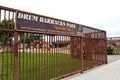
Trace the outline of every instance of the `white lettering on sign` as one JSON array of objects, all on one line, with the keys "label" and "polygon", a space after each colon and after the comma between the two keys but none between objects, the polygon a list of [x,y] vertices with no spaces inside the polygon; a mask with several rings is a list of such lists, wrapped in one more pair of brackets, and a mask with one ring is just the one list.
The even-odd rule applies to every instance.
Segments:
[{"label": "white lettering on sign", "polygon": [[43,17],[44,16],[40,17],[42,16],[38,16],[30,14],[19,12],[18,11],[18,15],[17,18],[20,19],[28,20],[40,22],[45,23],[56,25],[67,27],[74,28],[76,28],[76,25],[73,23],[66,22],[64,21],[51,18]]},{"label": "white lettering on sign", "polygon": [[55,25],[64,26],[66,26],[65,22],[52,19],[48,18],[40,17],[39,20],[39,22],[47,23]]},{"label": "white lettering on sign", "polygon": [[26,13],[22,14],[24,13],[19,13],[18,16],[19,19],[23,19],[27,20],[38,21],[38,19],[39,17],[34,15],[24,14]]},{"label": "white lettering on sign", "polygon": [[69,23],[67,23],[66,26],[68,27],[75,28],[75,24]]}]

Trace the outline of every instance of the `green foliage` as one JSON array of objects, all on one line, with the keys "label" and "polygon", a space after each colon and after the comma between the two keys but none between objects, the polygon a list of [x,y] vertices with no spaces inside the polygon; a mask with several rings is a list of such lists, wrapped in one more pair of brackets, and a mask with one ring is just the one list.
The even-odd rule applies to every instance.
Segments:
[{"label": "green foliage", "polygon": [[34,37],[33,37],[28,33],[21,33],[20,36],[20,42],[24,43],[23,42],[25,41],[25,43],[29,43],[29,45],[31,41],[32,43],[34,39]]},{"label": "green foliage", "polygon": [[114,49],[112,46],[107,46],[107,53],[110,55],[115,54],[113,53]]},{"label": "green foliage", "polygon": [[119,55],[120,55],[120,49],[114,49],[113,52],[114,54]]},{"label": "green foliage", "polygon": [[14,27],[14,21],[10,19],[11,20],[4,19],[6,20],[2,20],[0,23],[0,28],[11,29],[15,28]]},{"label": "green foliage", "polygon": [[[5,19],[5,20],[0,21],[0,28],[3,29],[13,29],[14,27],[14,21],[13,20],[9,20]],[[6,40],[4,39],[8,39],[13,36],[13,33],[4,31],[2,31],[4,30],[0,31],[0,42]]]}]

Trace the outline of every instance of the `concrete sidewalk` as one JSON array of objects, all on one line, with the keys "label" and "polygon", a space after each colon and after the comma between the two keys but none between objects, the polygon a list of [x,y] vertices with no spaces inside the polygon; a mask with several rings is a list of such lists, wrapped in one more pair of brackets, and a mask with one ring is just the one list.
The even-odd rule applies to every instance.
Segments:
[{"label": "concrete sidewalk", "polygon": [[82,74],[77,74],[71,77],[63,79],[61,80],[120,80],[120,59],[118,60],[105,65],[100,66],[89,71],[85,72]]}]

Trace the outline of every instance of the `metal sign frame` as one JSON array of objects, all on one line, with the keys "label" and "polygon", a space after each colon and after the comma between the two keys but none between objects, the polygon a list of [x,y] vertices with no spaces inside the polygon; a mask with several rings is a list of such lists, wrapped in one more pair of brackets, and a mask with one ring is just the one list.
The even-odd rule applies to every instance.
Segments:
[{"label": "metal sign frame", "polygon": [[76,36],[77,34],[77,27],[80,25],[70,22],[61,20],[49,17],[36,14],[26,12],[22,11],[17,11],[16,18],[16,25],[15,29],[18,31],[22,31],[33,32],[42,33],[57,34],[65,35]]}]

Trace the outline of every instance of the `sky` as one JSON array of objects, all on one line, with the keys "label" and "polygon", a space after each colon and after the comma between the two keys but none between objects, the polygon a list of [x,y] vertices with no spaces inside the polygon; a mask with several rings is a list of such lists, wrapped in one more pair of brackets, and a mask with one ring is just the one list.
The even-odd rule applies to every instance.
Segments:
[{"label": "sky", "polygon": [[30,12],[51,17],[60,19],[65,20],[76,23],[85,25],[99,29],[105,30],[107,33],[107,37],[120,37],[120,5],[120,1],[118,0],[0,0],[0,5],[3,6],[9,7],[13,8]]}]

